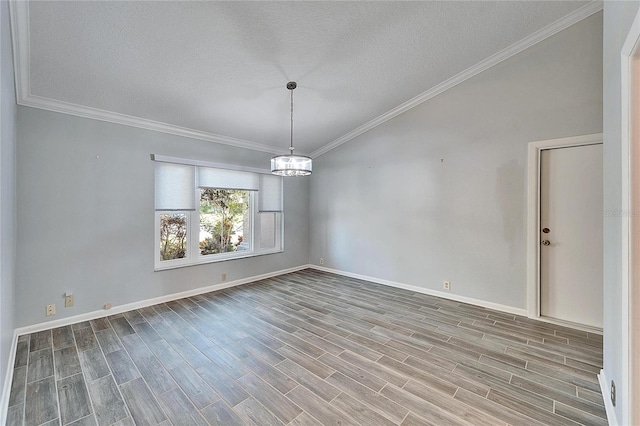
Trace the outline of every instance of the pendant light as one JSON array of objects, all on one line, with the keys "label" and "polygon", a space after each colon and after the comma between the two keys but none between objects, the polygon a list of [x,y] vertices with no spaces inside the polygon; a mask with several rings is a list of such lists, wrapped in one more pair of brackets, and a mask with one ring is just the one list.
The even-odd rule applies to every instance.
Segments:
[{"label": "pendant light", "polygon": [[296,82],[289,82],[286,86],[291,93],[291,117],[290,140],[290,154],[272,157],[271,162],[271,172],[276,175],[285,176],[306,176],[312,174],[312,160],[310,157],[298,155],[294,155],[293,130],[293,91],[297,86]]}]

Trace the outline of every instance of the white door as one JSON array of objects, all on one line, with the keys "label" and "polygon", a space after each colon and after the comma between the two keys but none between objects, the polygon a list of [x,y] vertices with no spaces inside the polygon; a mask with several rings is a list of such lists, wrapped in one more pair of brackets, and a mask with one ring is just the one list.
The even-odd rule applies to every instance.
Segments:
[{"label": "white door", "polygon": [[588,145],[542,150],[540,156],[540,309],[542,316],[594,327],[602,328],[603,308],[602,296],[603,258],[603,199],[602,144]]}]

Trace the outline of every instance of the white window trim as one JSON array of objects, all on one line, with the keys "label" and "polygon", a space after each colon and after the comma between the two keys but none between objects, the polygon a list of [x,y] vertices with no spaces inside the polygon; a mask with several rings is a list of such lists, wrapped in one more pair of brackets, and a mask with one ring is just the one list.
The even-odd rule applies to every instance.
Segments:
[{"label": "white window trim", "polygon": [[[276,220],[275,247],[271,249],[260,249],[259,245],[260,225],[258,206],[257,191],[251,191],[250,198],[250,216],[252,220],[251,231],[251,250],[244,252],[232,252],[207,255],[200,254],[199,243],[199,224],[199,219],[200,189],[197,180],[194,184],[195,200],[194,211],[181,210],[177,211],[155,211],[154,226],[154,271],[160,271],[211,263],[221,262],[284,252],[284,230],[285,226],[284,211],[278,212],[264,212],[276,214],[280,220]],[[169,213],[184,213],[187,218],[188,239],[187,244],[187,257],[179,259],[160,260],[160,215]],[[151,160],[156,161],[190,165],[204,167],[259,173],[270,174],[270,170],[195,160],[151,154]]]},{"label": "white window trim", "polygon": [[187,257],[178,259],[166,260],[160,260],[160,214],[186,214],[187,229],[189,233],[187,243],[191,241],[191,229],[192,211],[173,211],[169,212],[165,211],[155,211],[154,230],[155,228],[154,258],[155,270],[173,269],[190,265],[189,261],[190,259],[189,255],[192,248],[189,244],[187,244]]}]

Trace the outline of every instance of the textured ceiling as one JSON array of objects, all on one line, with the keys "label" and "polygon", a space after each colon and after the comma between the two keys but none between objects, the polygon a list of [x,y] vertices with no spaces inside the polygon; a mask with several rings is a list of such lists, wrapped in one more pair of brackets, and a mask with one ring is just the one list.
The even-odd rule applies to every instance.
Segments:
[{"label": "textured ceiling", "polygon": [[586,2],[483,2],[170,2],[30,1],[28,8],[28,95],[71,105],[77,110],[87,107],[250,142],[269,151],[286,152],[289,140],[289,93],[284,84],[291,80],[299,82],[295,94],[295,144],[298,152],[315,153],[335,140],[584,6]]}]

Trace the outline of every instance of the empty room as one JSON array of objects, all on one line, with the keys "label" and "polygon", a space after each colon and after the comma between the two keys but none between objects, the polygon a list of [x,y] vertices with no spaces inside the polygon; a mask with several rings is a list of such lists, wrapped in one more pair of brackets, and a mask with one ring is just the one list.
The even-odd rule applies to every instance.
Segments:
[{"label": "empty room", "polygon": [[0,379],[0,425],[44,425],[640,425],[640,185],[640,1],[552,1],[70,1],[0,0]]}]

